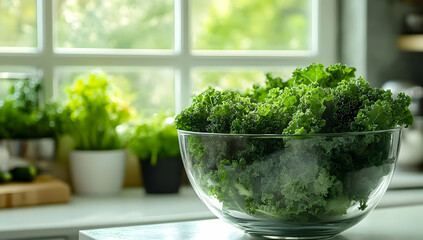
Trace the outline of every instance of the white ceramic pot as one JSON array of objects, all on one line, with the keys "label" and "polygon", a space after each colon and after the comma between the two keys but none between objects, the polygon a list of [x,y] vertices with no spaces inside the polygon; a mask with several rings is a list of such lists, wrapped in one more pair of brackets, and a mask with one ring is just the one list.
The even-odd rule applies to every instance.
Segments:
[{"label": "white ceramic pot", "polygon": [[120,150],[90,151],[79,151],[75,150],[70,152],[70,164],[71,176],[74,192],[83,195],[111,195],[119,193],[122,188],[124,179],[126,158],[126,150]]}]

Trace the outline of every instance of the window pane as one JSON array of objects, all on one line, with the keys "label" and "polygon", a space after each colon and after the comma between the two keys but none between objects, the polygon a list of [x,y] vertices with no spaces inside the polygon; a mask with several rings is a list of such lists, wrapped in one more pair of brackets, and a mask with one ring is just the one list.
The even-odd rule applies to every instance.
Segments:
[{"label": "window pane", "polygon": [[280,77],[287,80],[292,72],[296,68],[290,67],[284,67],[284,68],[260,70],[260,69],[255,70],[237,69],[196,69],[192,71],[192,81],[191,85],[193,94],[197,94],[206,89],[210,87],[218,88],[224,90],[233,90],[243,92],[247,89],[252,87],[256,83],[264,86],[266,77],[265,78],[265,74],[270,72],[275,77]]},{"label": "window pane", "polygon": [[0,47],[37,47],[37,17],[36,0],[0,0]]},{"label": "window pane", "polygon": [[57,71],[57,82],[56,95],[60,101],[66,100],[66,88],[72,85],[76,78],[88,78],[89,74],[96,71],[104,71],[112,83],[122,92],[122,96],[142,115],[148,117],[160,111],[174,111],[175,106],[174,87],[174,70],[169,68],[144,68],[140,69],[128,68],[110,68],[105,67],[101,69],[94,69],[82,68],[62,68]]},{"label": "window pane", "polygon": [[193,31],[192,40],[194,50],[311,50],[311,0],[270,0],[266,1],[260,0],[196,0],[191,2],[191,27]]},{"label": "window pane", "polygon": [[17,81],[16,80],[4,79],[0,79],[0,99],[4,99],[4,98],[7,94],[8,96],[9,90]]},{"label": "window pane", "polygon": [[40,80],[41,78],[41,74],[35,69],[28,68],[24,67],[12,67],[0,66],[0,99],[4,99],[5,96],[9,94],[10,88],[16,84],[20,81],[25,81],[29,79],[34,79]]},{"label": "window pane", "polygon": [[55,1],[57,40],[56,46],[62,48],[104,48],[127,49],[173,49],[174,43],[173,25],[174,19],[174,7],[173,0],[156,0],[152,1],[146,0],[94,0],[90,1],[80,0],[62,0]]}]

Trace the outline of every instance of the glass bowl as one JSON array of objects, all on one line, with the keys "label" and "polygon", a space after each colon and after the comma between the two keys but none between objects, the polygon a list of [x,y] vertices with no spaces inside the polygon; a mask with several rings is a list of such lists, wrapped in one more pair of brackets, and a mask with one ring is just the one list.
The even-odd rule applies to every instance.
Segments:
[{"label": "glass bowl", "polygon": [[330,238],[356,224],[375,208],[385,192],[393,175],[399,149],[401,128],[390,130],[333,134],[291,135],[226,134],[193,132],[178,130],[182,158],[189,179],[198,196],[217,217],[251,235],[276,239],[305,239]]}]

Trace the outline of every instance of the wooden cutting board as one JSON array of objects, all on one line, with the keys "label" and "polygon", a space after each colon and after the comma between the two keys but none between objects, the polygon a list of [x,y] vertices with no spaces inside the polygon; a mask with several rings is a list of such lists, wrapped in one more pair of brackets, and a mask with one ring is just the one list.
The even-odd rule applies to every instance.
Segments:
[{"label": "wooden cutting board", "polygon": [[37,205],[42,204],[57,203],[68,202],[70,197],[70,189],[69,185],[63,182],[48,175],[40,175],[32,182],[12,182],[4,184],[0,184],[0,208],[16,207],[21,206]]}]

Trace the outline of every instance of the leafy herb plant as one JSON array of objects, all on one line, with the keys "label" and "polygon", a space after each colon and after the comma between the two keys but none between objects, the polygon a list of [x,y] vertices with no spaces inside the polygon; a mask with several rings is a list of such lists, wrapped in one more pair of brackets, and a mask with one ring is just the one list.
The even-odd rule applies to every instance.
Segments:
[{"label": "leafy herb plant", "polygon": [[181,156],[180,155],[178,137],[177,131],[175,125],[174,118],[168,114],[160,113],[142,123],[135,126],[130,138],[129,137],[128,146],[137,157],[142,160],[150,160],[152,166],[156,165],[159,158],[168,158]]},{"label": "leafy herb plant", "polygon": [[64,132],[68,134],[72,137],[75,149],[80,150],[108,150],[124,148],[125,144],[117,130],[118,126],[130,118],[131,114],[131,107],[126,103],[121,101],[104,73],[90,74],[89,79],[77,79],[72,87],[67,89],[68,102],[64,107],[62,115],[62,119]]},{"label": "leafy herb plant", "polygon": [[0,138],[26,139],[33,138],[55,137],[57,134],[58,128],[57,130],[58,120],[57,105],[53,103],[49,103],[40,108],[39,101],[39,93],[41,89],[41,85],[40,81],[33,79],[19,81],[9,89],[9,94],[4,99],[0,100]]}]

